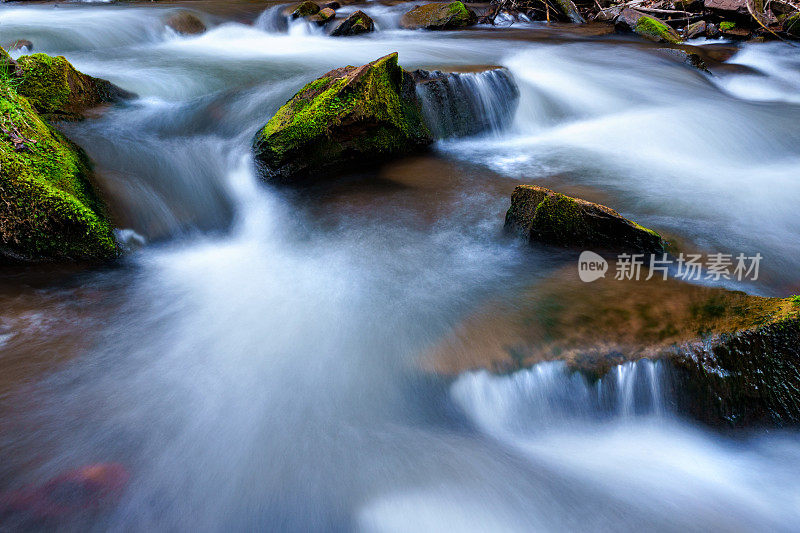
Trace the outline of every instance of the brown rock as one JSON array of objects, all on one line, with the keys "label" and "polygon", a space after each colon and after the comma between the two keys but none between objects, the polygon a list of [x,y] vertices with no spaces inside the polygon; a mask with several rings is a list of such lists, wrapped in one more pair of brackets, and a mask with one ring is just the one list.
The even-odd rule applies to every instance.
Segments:
[{"label": "brown rock", "polygon": [[449,30],[474,25],[477,21],[477,15],[460,1],[455,2],[426,4],[418,6],[403,15],[399,23],[403,28],[410,29]]},{"label": "brown rock", "polygon": [[178,33],[184,35],[197,35],[205,32],[207,28],[203,22],[196,15],[189,11],[182,10],[168,17],[166,25]]},{"label": "brown rock", "polygon": [[320,10],[317,14],[308,17],[309,21],[321,26],[333,20],[335,16],[335,11],[330,8],[325,8]]},{"label": "brown rock", "polygon": [[367,14],[359,10],[351,14],[343,21],[331,32],[331,36],[350,36],[373,32],[374,30],[374,22]]},{"label": "brown rock", "polygon": [[545,188],[531,185],[520,185],[514,190],[511,200],[511,206],[506,215],[505,224],[506,228],[522,235],[530,242],[538,242],[567,247],[589,247],[596,250],[649,253],[659,253],[664,251],[665,244],[660,235],[627,219],[609,207],[579,199],[566,196]]},{"label": "brown rock", "polygon": [[469,369],[484,368],[501,374],[546,361],[560,361],[594,379],[604,376],[616,365],[640,359],[662,360],[668,366],[680,412],[710,425],[727,426],[800,424],[800,299],[754,297],[741,292],[695,285],[673,279],[663,280],[659,274],[648,282],[645,270],[639,280],[618,280],[608,276],[590,283],[581,282],[573,265],[545,281],[527,288],[510,302],[491,304],[470,317],[422,359],[422,367],[439,374],[454,375]]}]

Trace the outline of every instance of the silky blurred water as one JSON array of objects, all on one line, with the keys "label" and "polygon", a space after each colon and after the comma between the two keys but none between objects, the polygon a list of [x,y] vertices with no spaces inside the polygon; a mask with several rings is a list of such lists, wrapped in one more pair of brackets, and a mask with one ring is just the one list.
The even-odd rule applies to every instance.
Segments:
[{"label": "silky blurred water", "polygon": [[[526,249],[502,236],[502,221],[512,187],[521,182],[586,189],[630,217],[705,250],[764,254],[764,280],[737,288],[780,295],[799,285],[793,267],[800,259],[797,172],[800,109],[791,96],[799,87],[797,58],[779,45],[747,46],[730,61],[758,68],[762,73],[706,75],[645,49],[602,41],[553,44],[473,32],[430,34],[396,29],[403,6],[368,5],[381,31],[369,36],[339,39],[276,18],[279,8],[252,15],[253,26],[221,14],[208,15],[208,33],[181,38],[162,24],[174,6],[62,6],[0,7],[0,43],[32,39],[36,51],[65,55],[82,71],[111,80],[140,96],[96,119],[64,127],[89,152],[119,224],[147,241],[114,269],[54,277],[9,271],[0,312],[0,365],[15,361],[17,372],[0,384],[0,491],[42,483],[62,471],[97,462],[122,462],[131,472],[131,482],[119,504],[98,514],[74,517],[63,527],[78,530],[244,530],[485,531],[576,530],[793,530],[800,518],[800,446],[794,433],[719,436],[674,415],[661,370],[647,361],[620,368],[599,385],[551,364],[503,377],[469,372],[451,381],[422,373],[416,359],[487,298],[504,298],[562,265],[562,254]],[[521,92],[513,123],[480,137],[441,140],[432,155],[413,158],[335,184],[292,193],[259,182],[248,149],[256,130],[304,83],[334,67],[362,64],[396,50],[404,67],[451,68],[497,64],[509,68]]]}]

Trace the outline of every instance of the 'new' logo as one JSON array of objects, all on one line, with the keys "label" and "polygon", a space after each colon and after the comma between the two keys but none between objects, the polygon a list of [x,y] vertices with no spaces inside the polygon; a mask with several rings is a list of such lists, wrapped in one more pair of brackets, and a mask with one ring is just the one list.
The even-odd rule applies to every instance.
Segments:
[{"label": "'new' logo", "polygon": [[591,282],[604,277],[608,269],[608,263],[603,257],[596,253],[591,251],[584,251],[579,255],[578,268],[578,272],[580,279],[584,282]]}]

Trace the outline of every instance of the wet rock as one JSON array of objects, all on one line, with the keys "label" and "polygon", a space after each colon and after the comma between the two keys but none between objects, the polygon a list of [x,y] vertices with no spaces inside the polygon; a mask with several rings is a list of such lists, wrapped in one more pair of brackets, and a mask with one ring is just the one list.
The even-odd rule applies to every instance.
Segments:
[{"label": "wet rock", "polygon": [[[112,225],[106,215],[105,208],[92,187],[90,165],[86,154],[42,119],[28,99],[18,94],[14,85],[22,89],[25,85],[3,81],[0,84],[0,105],[4,111],[0,132],[0,202],[5,208],[0,211],[0,259],[31,262],[61,261],[100,262],[115,258],[118,254]],[[44,84],[41,90],[49,90],[51,86]],[[48,82],[45,77],[40,82]]]},{"label": "wet rock", "polygon": [[800,39],[800,11],[786,17],[783,22],[782,27],[787,36],[796,39]]},{"label": "wet rock", "polygon": [[751,30],[749,28],[738,26],[735,22],[729,21],[720,22],[719,30],[722,35],[727,38],[737,40],[745,40],[749,38],[751,34]]},{"label": "wet rock", "polygon": [[531,185],[520,185],[515,188],[511,200],[511,206],[506,215],[505,224],[506,228],[525,237],[530,242],[537,242],[566,247],[587,247],[594,250],[603,250],[625,252],[657,253],[664,252],[665,244],[660,235],[625,218],[612,209],[602,205],[563,195],[542,187]]},{"label": "wet rock", "polygon": [[71,518],[89,511],[95,511],[106,505],[114,503],[121,495],[128,483],[130,475],[124,466],[114,463],[100,463],[87,466],[61,474],[39,487],[28,487],[12,493],[0,496],[0,516],[9,522],[15,523],[22,527],[42,526],[50,522],[55,523]]},{"label": "wet rock", "polygon": [[479,71],[467,72],[447,72],[418,70],[411,73],[417,84],[417,90],[428,125],[436,138],[445,138],[472,135],[491,130],[499,130],[511,123],[518,104],[519,91],[510,71],[502,67],[481,67]]},{"label": "wet rock", "polygon": [[681,38],[676,31],[661,20],[632,9],[627,8],[622,10],[615,22],[615,27],[621,31],[630,31],[635,33],[646,39],[656,42],[662,42],[676,44],[681,43]]},{"label": "wet rock", "polygon": [[477,21],[477,15],[460,1],[446,3],[434,3],[417,6],[402,16],[400,24],[404,29],[450,30],[474,25]]},{"label": "wet rock", "polygon": [[431,134],[424,122],[412,77],[398,65],[398,54],[394,53],[359,67],[349,66],[333,70],[305,86],[276,113],[256,136],[253,149],[264,179],[287,183],[294,183],[304,179],[325,177],[333,172],[350,170],[421,150],[433,142]]},{"label": "wet rock", "polygon": [[334,19],[335,15],[335,11],[330,8],[325,8],[320,10],[317,14],[308,17],[309,21],[321,26],[326,24]]},{"label": "wet rock", "polygon": [[[712,426],[735,427],[754,425],[796,425],[800,423],[800,298],[766,298],[718,288],[700,286],[673,279],[663,280],[659,274],[648,281],[646,269],[639,280],[617,280],[610,274],[591,283],[581,281],[573,264],[544,281],[522,290],[514,300],[494,303],[470,316],[420,361],[423,367],[439,374],[454,375],[469,369],[484,368],[493,372],[505,373],[546,361],[563,361],[571,369],[582,373],[593,380],[607,375],[616,365],[645,358],[663,361],[668,367],[678,411]],[[610,263],[610,273],[617,267]]]},{"label": "wet rock", "polygon": [[670,59],[680,62],[709,74],[710,74],[705,62],[698,54],[684,50],[675,48],[664,48],[657,50],[661,55]]},{"label": "wet rock", "polygon": [[304,2],[287,7],[284,11],[284,15],[293,19],[309,17],[318,13],[319,13],[320,9],[319,5],[310,1],[306,1]]},{"label": "wet rock", "polygon": [[579,12],[576,6],[572,0],[555,0],[555,4],[556,3],[562,15],[568,19],[572,22],[578,24],[582,24],[586,22],[582,15]]},{"label": "wet rock", "polygon": [[[697,343],[675,349],[675,355],[669,359],[676,370],[679,393],[678,399],[681,410],[708,424],[735,427],[758,425],[796,425],[800,423],[800,319],[796,310],[785,314],[766,318],[768,323],[741,330],[717,335]],[[791,299],[786,299],[787,305],[792,306]]]},{"label": "wet rock", "polygon": [[331,33],[332,36],[350,36],[373,32],[374,30],[374,22],[367,14],[359,10],[351,14],[334,29]]},{"label": "wet rock", "polygon": [[691,39],[700,37],[704,36],[706,32],[707,26],[706,22],[701,20],[693,23],[688,26],[686,32],[686,39]]},{"label": "wet rock", "polygon": [[34,54],[20,57],[17,61],[21,70],[20,81],[16,88],[17,93],[27,98],[37,111],[50,120],[79,120],[83,118],[86,111],[101,105],[121,101],[134,95],[107,81],[86,75],[78,71],[63,56],[53,57],[43,54]]},{"label": "wet rock", "polygon": [[9,51],[24,51],[29,52],[33,51],[34,45],[30,40],[25,39],[21,39],[13,42],[8,48]]},{"label": "wet rock", "polygon": [[338,2],[334,1],[332,2],[328,2],[322,5],[323,8],[329,8],[335,10],[339,9],[342,5]]},{"label": "wet rock", "polygon": [[166,25],[178,33],[184,35],[195,35],[204,33],[207,30],[206,26],[198,16],[191,12],[186,10],[182,10],[170,16],[166,21]]}]

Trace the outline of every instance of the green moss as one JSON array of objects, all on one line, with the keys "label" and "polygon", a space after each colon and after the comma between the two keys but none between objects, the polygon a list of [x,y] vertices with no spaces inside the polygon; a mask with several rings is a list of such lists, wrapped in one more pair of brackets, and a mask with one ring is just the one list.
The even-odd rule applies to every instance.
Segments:
[{"label": "green moss", "polygon": [[294,8],[290,8],[291,13],[290,14],[292,18],[302,18],[311,16],[316,14],[320,12],[320,7],[316,3],[309,1],[305,1],[295,6]]},{"label": "green moss", "polygon": [[401,20],[401,24],[406,28],[415,29],[421,28],[441,30],[446,29],[453,29],[471,25],[476,22],[476,15],[470,10],[460,1],[456,1],[446,4],[436,3],[421,5],[414,8],[404,15]]},{"label": "green moss", "polygon": [[719,26],[720,30],[725,31],[731,30],[735,28],[736,27],[736,23],[731,21],[722,21]]},{"label": "green moss", "polygon": [[550,228],[557,237],[566,239],[572,236],[591,233],[591,229],[585,221],[582,215],[581,210],[575,199],[562,195],[557,194],[546,197],[536,208],[533,217],[538,226]]},{"label": "green moss", "polygon": [[289,166],[319,169],[333,165],[340,161],[354,159],[354,153],[370,159],[396,153],[407,152],[415,146],[429,143],[431,136],[424,123],[418,106],[403,95],[406,73],[397,65],[397,54],[395,53],[362,67],[348,67],[334,71],[306,85],[269,120],[256,138],[254,148],[261,162],[274,171]]},{"label": "green moss", "polygon": [[671,27],[660,21],[652,17],[646,16],[640,16],[636,22],[634,30],[638,34],[646,38],[656,41],[665,41],[673,44],[677,44],[681,42],[680,38]]},{"label": "green moss", "polygon": [[796,38],[800,38],[800,12],[796,12],[784,18],[783,23],[783,28],[786,33],[790,36]]},{"label": "green moss", "polygon": [[[103,260],[115,257],[118,253],[112,226],[104,215],[102,204],[94,193],[89,182],[90,171],[88,159],[82,151],[40,118],[28,100],[18,94],[5,78],[0,83],[0,124],[5,131],[0,131],[0,202],[4,206],[0,213],[0,245],[4,254],[28,260]],[[15,147],[10,134],[15,129],[27,140],[24,147]]]},{"label": "green moss", "polygon": [[18,94],[27,98],[38,112],[49,119],[68,120],[80,120],[84,111],[102,104],[123,99],[132,95],[107,81],[92,77],[79,72],[63,57],[52,57],[45,54],[34,54],[18,58],[20,80],[17,88]]},{"label": "green moss", "polygon": [[35,107],[41,113],[55,113],[69,104],[72,91],[69,84],[68,72],[73,66],[63,57],[53,57],[40,53],[19,58],[18,62],[23,72],[22,80],[18,88],[19,94],[25,96]]}]

